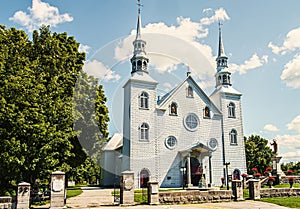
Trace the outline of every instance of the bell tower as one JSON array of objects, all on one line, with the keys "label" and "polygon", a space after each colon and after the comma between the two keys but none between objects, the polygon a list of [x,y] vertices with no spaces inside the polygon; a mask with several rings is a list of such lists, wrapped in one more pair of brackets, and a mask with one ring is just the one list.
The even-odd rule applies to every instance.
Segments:
[{"label": "bell tower", "polygon": [[137,23],[136,36],[134,41],[133,42],[134,49],[133,56],[131,59],[132,69],[131,74],[135,73],[136,72],[143,72],[148,73],[148,65],[149,59],[147,58],[145,49],[146,45],[146,41],[142,40],[141,35],[141,9],[140,9],[142,5],[141,6],[140,0],[138,0],[138,18]]},{"label": "bell tower", "polygon": [[230,85],[231,87],[231,83],[230,78],[231,74],[228,70],[228,66],[227,64],[228,58],[225,53],[224,50],[224,48],[222,40],[222,36],[221,25],[222,25],[219,21],[219,42],[218,53],[218,57],[216,58],[217,66],[217,73],[215,74],[216,80],[216,88],[223,85]]}]

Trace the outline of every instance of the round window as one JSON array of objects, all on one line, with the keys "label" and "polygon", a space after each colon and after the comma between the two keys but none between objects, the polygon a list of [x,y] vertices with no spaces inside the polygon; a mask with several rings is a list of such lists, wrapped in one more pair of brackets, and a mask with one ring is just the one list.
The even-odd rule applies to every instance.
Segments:
[{"label": "round window", "polygon": [[177,143],[177,139],[173,136],[169,136],[165,141],[165,146],[169,149],[174,149],[176,147]]},{"label": "round window", "polygon": [[208,147],[213,150],[217,150],[216,149],[218,145],[218,143],[216,139],[215,138],[211,138],[208,142]]},{"label": "round window", "polygon": [[194,114],[189,114],[185,117],[184,122],[184,124],[187,129],[191,131],[195,131],[197,129],[199,122],[198,117]]}]

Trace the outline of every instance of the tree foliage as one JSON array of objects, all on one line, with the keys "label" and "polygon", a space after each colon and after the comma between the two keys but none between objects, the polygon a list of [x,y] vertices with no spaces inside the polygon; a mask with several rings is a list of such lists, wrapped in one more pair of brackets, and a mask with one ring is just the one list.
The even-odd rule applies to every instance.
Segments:
[{"label": "tree foliage", "polygon": [[297,175],[299,175],[300,173],[300,162],[290,162],[288,163],[283,163],[281,166],[282,171],[286,173],[287,170],[292,170],[295,172],[292,174]]},{"label": "tree foliage", "polygon": [[250,137],[246,138],[245,139],[245,147],[246,155],[247,167],[247,171],[250,175],[252,173],[251,169],[253,168],[257,168],[259,173],[263,173],[266,168],[271,165],[271,160],[273,153],[272,149],[268,146],[268,140],[267,140],[256,135],[251,135]]},{"label": "tree foliage", "polygon": [[[49,27],[42,26],[39,31],[34,31],[32,40],[30,40],[25,32],[14,28],[6,29],[4,26],[0,26],[0,145],[0,195],[13,185],[21,181],[26,181],[32,183],[37,179],[49,178],[51,171],[58,170],[68,172],[86,162],[87,154],[83,151],[77,135],[81,130],[74,130],[74,123],[79,114],[74,109],[74,95],[75,85],[79,77],[85,77],[83,81],[91,80],[96,89],[94,100],[88,100],[95,103],[94,107],[100,112],[95,113],[89,118],[80,117],[87,121],[92,118],[102,135],[96,139],[95,136],[93,143],[107,137],[108,112],[105,103],[106,99],[102,87],[97,85],[97,81],[84,75],[82,68],[85,58],[85,54],[78,51],[79,43],[65,33],[51,33]],[[77,95],[83,97],[87,95]]]}]

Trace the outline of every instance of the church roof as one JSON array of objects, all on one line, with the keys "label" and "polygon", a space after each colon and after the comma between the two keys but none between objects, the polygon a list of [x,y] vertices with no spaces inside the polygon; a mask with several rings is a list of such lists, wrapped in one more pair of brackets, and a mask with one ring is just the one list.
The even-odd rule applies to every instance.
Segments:
[{"label": "church roof", "polygon": [[157,85],[158,83],[157,81],[152,78],[149,74],[137,71],[132,74],[132,75],[128,80],[123,87],[124,87],[128,84],[127,83],[136,81],[144,83],[154,84]]},{"label": "church roof", "polygon": [[183,149],[178,152],[183,152],[195,150],[204,153],[202,152],[207,152],[212,150],[207,146],[200,142],[196,142],[196,143],[189,145]]},{"label": "church roof", "polygon": [[231,86],[229,85],[223,85],[221,86],[220,86],[214,90],[214,91],[210,96],[210,97],[218,93],[225,93],[234,95],[241,96],[242,94]]},{"label": "church roof", "polygon": [[113,151],[118,149],[122,147],[123,145],[123,134],[119,133],[115,133],[112,137],[107,143],[104,147],[103,150],[104,151]]},{"label": "church roof", "polygon": [[216,113],[221,115],[222,114],[221,112],[216,106],[210,99],[207,95],[199,86],[191,76],[190,73],[181,83],[181,84],[176,87],[166,94],[159,100],[157,101],[158,107],[159,108],[163,109],[164,106],[170,99],[183,85],[183,84],[187,82],[188,80],[192,82],[197,89],[205,98],[207,102],[208,103],[215,109]]}]

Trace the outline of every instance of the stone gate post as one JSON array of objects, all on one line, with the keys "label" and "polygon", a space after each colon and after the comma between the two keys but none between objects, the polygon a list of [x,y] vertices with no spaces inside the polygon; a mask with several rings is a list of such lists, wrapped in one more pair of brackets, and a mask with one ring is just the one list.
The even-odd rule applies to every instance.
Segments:
[{"label": "stone gate post", "polygon": [[148,185],[148,204],[153,205],[159,204],[159,189],[158,182],[150,182],[149,180]]},{"label": "stone gate post", "polygon": [[120,204],[125,205],[133,205],[134,203],[134,187],[135,189],[134,182],[134,172],[130,171],[125,171],[121,173],[120,184]]},{"label": "stone gate post", "polygon": [[60,209],[65,208],[65,199],[66,195],[65,186],[65,173],[60,171],[56,171],[51,174],[51,192],[50,205],[50,209]]},{"label": "stone gate post", "polygon": [[232,180],[232,186],[233,194],[235,198],[236,201],[244,200],[243,195],[243,191],[242,180]]},{"label": "stone gate post", "polygon": [[18,184],[17,201],[17,209],[27,209],[29,208],[30,198],[30,184],[25,182],[23,182]]},{"label": "stone gate post", "polygon": [[260,199],[260,192],[261,184],[259,180],[255,179],[251,179],[247,182],[249,182],[249,191],[250,199],[254,200],[259,199]]}]

